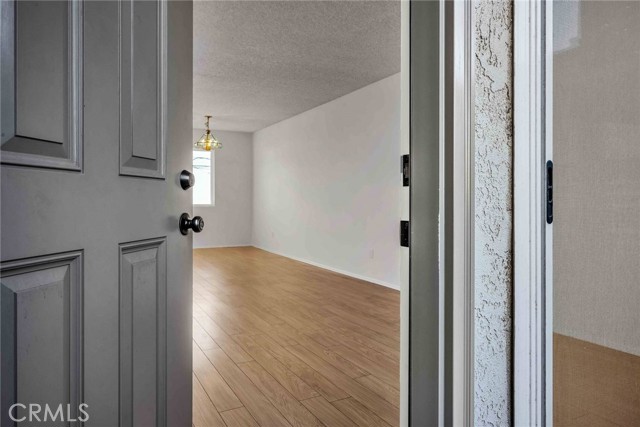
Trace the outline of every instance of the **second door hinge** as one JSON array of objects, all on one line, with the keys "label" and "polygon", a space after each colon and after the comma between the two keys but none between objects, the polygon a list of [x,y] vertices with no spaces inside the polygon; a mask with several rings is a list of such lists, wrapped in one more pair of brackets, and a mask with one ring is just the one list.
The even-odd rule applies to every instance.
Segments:
[{"label": "second door hinge", "polygon": [[410,154],[406,154],[401,156],[401,166],[402,178],[403,186],[406,187],[410,185]]},{"label": "second door hinge", "polygon": [[410,232],[410,225],[409,221],[403,220],[401,220],[400,225],[400,243],[402,247],[409,247],[410,245],[410,238],[409,240]]}]

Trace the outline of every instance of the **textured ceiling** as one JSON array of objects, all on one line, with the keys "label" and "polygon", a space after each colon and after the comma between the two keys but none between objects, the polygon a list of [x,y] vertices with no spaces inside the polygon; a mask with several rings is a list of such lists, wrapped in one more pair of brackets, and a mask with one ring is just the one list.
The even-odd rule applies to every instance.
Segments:
[{"label": "textured ceiling", "polygon": [[400,71],[400,1],[195,1],[194,6],[194,127],[203,128],[203,115],[212,114],[212,127],[216,129],[252,132],[337,98]]}]

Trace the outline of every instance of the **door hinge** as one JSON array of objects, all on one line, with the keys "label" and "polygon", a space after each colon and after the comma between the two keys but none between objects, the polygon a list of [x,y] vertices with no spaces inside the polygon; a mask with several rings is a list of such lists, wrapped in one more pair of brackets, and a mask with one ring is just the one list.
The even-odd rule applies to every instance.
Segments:
[{"label": "door hinge", "polygon": [[546,163],[546,222],[550,225],[553,221],[553,163],[550,159]]},{"label": "door hinge", "polygon": [[409,247],[410,245],[409,235],[410,233],[410,226],[409,221],[403,220],[401,220],[400,225],[400,245],[403,247]]},{"label": "door hinge", "polygon": [[410,185],[410,154],[406,154],[401,156],[401,165],[402,177],[403,187],[406,187]]}]

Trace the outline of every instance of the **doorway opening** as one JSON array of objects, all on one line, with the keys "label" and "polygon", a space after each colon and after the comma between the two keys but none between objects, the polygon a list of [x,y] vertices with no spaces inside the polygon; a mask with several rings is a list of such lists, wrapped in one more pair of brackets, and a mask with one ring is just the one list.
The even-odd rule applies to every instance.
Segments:
[{"label": "doorway opening", "polygon": [[401,2],[230,2],[194,2],[194,143],[206,135],[205,116],[211,116],[210,131],[223,148],[210,151],[194,148],[194,215],[203,217],[207,227],[194,236],[193,353],[193,425],[400,425],[400,286],[408,283],[409,249],[400,245],[401,220],[409,220],[409,186],[403,186],[401,156],[408,153],[409,145],[402,136],[401,82]]}]

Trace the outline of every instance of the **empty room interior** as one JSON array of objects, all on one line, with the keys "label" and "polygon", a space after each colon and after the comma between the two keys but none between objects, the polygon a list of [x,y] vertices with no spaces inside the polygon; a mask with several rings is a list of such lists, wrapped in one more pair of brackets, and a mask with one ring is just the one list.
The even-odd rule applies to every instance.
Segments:
[{"label": "empty room interior", "polygon": [[640,1],[398,1],[1,0],[0,13],[0,427],[35,425],[244,427],[351,426],[640,427]]},{"label": "empty room interior", "polygon": [[202,217],[206,227],[194,235],[193,346],[193,420],[194,426],[399,425],[400,284],[408,272],[408,248],[400,246],[400,223],[408,211],[408,187],[402,187],[401,86],[400,2],[232,2],[194,2],[193,89],[193,190],[194,215]]}]

